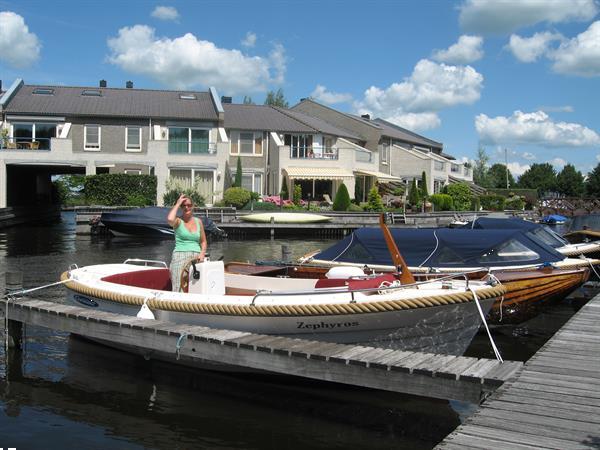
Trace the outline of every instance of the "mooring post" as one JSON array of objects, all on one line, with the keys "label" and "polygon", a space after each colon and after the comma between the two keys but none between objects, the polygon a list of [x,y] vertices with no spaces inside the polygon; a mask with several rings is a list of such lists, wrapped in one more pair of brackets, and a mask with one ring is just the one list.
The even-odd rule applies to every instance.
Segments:
[{"label": "mooring post", "polygon": [[[21,349],[22,343],[22,329],[23,327],[21,322],[10,320],[8,317],[8,305],[10,300],[5,300],[5,331],[6,349],[10,348],[15,349]],[[5,286],[6,294],[10,294],[22,289],[23,272],[6,272],[5,277]]]},{"label": "mooring post", "polygon": [[282,244],[281,248],[282,254],[282,261],[286,263],[291,261],[291,251],[288,244]]},{"label": "mooring post", "polygon": [[275,233],[274,224],[275,221],[274,216],[271,216],[270,221],[271,226],[270,233],[270,237],[273,238],[274,238]]}]

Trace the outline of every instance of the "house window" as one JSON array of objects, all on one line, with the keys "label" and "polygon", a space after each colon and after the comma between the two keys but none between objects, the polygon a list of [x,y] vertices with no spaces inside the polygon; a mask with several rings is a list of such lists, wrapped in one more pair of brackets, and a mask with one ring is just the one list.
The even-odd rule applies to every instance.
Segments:
[{"label": "house window", "polygon": [[249,191],[259,193],[257,194],[262,195],[262,174],[258,173],[249,173],[245,174],[242,174],[242,188],[243,188]]},{"label": "house window", "polygon": [[445,166],[443,162],[439,161],[435,160],[437,161],[434,161],[434,169],[438,171],[443,171],[445,170]]},{"label": "house window", "polygon": [[37,148],[43,150],[50,150],[51,139],[57,136],[57,123],[14,123],[12,127],[12,138],[11,142],[15,142],[17,146],[21,146],[26,143],[34,142],[38,142]]},{"label": "house window", "polygon": [[142,174],[140,169],[124,169],[124,173],[130,175],[140,175]]},{"label": "house window", "polygon": [[389,146],[389,142],[386,141],[382,143],[381,152],[380,159],[381,157],[381,162],[387,164],[389,157],[388,159],[390,144]]},{"label": "house window", "polygon": [[169,153],[174,154],[204,154],[213,153],[209,145],[209,130],[198,128],[176,127],[169,127]]},{"label": "house window", "polygon": [[133,126],[127,126],[126,129],[126,151],[141,151],[141,134],[142,130],[141,127]]},{"label": "house window", "polygon": [[455,164],[451,164],[451,172],[456,173],[460,172],[459,165]]},{"label": "house window", "polygon": [[169,172],[169,183],[177,190],[195,189],[203,197],[207,203],[213,203],[214,187],[214,172],[200,169],[171,169]]},{"label": "house window", "polygon": [[100,150],[101,144],[101,129],[99,125],[84,125],[84,149],[89,150]]},{"label": "house window", "polygon": [[286,134],[284,137],[284,145],[290,147],[290,158],[307,158],[312,157],[313,153],[313,135],[296,135]]},{"label": "house window", "polygon": [[240,154],[254,154],[254,133],[245,133],[240,133],[239,144]]},{"label": "house window", "polygon": [[230,153],[233,154],[237,154],[258,156],[262,156],[263,152],[262,146],[263,142],[263,132],[239,132],[237,139],[233,138],[231,142]]}]

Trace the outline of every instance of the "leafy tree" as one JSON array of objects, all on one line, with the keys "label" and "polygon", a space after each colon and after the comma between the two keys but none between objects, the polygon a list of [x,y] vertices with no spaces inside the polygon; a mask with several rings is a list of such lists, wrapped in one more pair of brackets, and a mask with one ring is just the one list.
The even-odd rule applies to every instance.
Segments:
[{"label": "leafy tree", "polygon": [[528,170],[523,173],[519,179],[519,186],[522,188],[537,189],[538,196],[541,197],[548,192],[556,191],[557,181],[556,173],[552,165],[548,163],[544,163],[540,164],[533,164]]},{"label": "leafy tree", "polygon": [[557,174],[557,191],[562,194],[568,197],[581,197],[585,191],[584,178],[580,171],[577,171],[573,165],[568,164],[563,167],[562,171]]},{"label": "leafy tree", "polygon": [[428,192],[427,179],[426,172],[424,171],[422,172],[421,181],[421,198],[426,202],[429,196]]},{"label": "leafy tree", "polygon": [[473,179],[474,183],[480,186],[485,187],[490,187],[488,184],[488,170],[489,157],[486,153],[484,148],[481,146],[478,150],[477,157],[474,164],[473,171]]},{"label": "leafy tree", "polygon": [[294,185],[293,198],[293,202],[296,206],[300,206],[301,201],[302,197],[302,189],[300,184],[296,184]]},{"label": "leafy tree", "polygon": [[459,211],[464,211],[469,210],[471,206],[472,196],[470,189],[467,183],[460,182],[458,183],[453,183],[445,187],[446,193],[452,197],[454,208]]},{"label": "leafy tree", "polygon": [[240,156],[238,156],[237,161],[237,165],[236,169],[235,180],[233,184],[233,187],[242,187],[242,167],[241,160]]},{"label": "leafy tree", "polygon": [[408,203],[412,206],[410,207],[414,207],[418,206],[420,201],[419,190],[417,186],[416,181],[414,178],[411,183],[411,184],[408,195]]},{"label": "leafy tree", "polygon": [[285,108],[288,108],[289,105],[284,96],[283,90],[280,87],[276,92],[270,91],[267,94],[264,104],[266,105],[277,106]]},{"label": "leafy tree", "polygon": [[349,193],[344,183],[341,184],[336,194],[333,204],[332,209],[335,211],[346,211],[351,204]]},{"label": "leafy tree", "polygon": [[250,96],[245,96],[244,95],[243,104],[251,105],[255,104]]},{"label": "leafy tree", "polygon": [[280,194],[281,200],[287,200],[289,199],[288,182],[287,178],[288,177],[284,176],[282,182],[282,184]]},{"label": "leafy tree", "polygon": [[[497,163],[491,166],[488,171],[486,180],[489,188],[498,188],[500,189],[507,188],[506,184],[507,176],[507,169],[505,164]],[[515,187],[515,181],[509,169],[508,172],[508,177],[509,187]]]},{"label": "leafy tree", "polygon": [[588,173],[587,179],[585,185],[587,195],[594,197],[600,197],[600,163],[591,171],[593,172]]},{"label": "leafy tree", "polygon": [[235,207],[239,209],[246,205],[250,200],[251,196],[250,192],[243,188],[239,187],[231,187],[224,192],[223,200],[226,205]]},{"label": "leafy tree", "polygon": [[370,190],[368,196],[368,202],[365,208],[368,211],[383,211],[384,207],[383,202],[381,196],[378,191],[378,188],[375,184]]}]

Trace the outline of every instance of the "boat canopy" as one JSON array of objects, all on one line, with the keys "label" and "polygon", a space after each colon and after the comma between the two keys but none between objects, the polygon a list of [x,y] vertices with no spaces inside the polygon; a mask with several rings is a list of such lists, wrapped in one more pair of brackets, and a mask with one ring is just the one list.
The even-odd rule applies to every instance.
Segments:
[{"label": "boat canopy", "polygon": [[[442,267],[447,268],[504,266],[521,265],[533,265],[557,262],[566,258],[554,249],[529,236],[520,229],[474,229],[424,228],[422,229],[389,229],[407,265],[414,267]],[[356,263],[371,265],[393,265],[381,228],[362,228],[356,230],[338,243],[314,256],[315,260]]]},{"label": "boat canopy", "polygon": [[473,229],[518,229],[522,230],[527,234],[536,239],[539,239],[541,242],[554,248],[559,248],[569,244],[568,242],[558,234],[545,225],[531,222],[520,218],[495,218],[481,217],[469,222],[460,228]]}]

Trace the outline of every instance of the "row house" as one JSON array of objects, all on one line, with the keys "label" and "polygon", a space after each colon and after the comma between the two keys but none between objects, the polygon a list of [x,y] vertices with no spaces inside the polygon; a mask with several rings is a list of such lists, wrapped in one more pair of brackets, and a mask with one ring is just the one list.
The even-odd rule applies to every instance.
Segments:
[{"label": "row house", "polygon": [[[357,116],[341,112],[310,99],[303,99],[290,110],[299,111],[314,117],[318,117],[341,128],[350,130],[362,140],[364,147],[378,155],[379,165],[377,170],[380,174],[388,174],[390,181],[401,179],[402,183],[409,184],[414,179],[420,184],[423,172],[427,173],[428,191],[432,193],[440,191],[444,185],[454,182],[464,181],[472,184],[472,171],[470,166],[456,161],[455,158],[443,152],[443,144],[432,140],[381,119],[371,119],[369,115]],[[380,175],[380,181],[386,180]]]},{"label": "row house", "polygon": [[[109,173],[152,174],[157,177],[157,201],[160,205],[168,186],[195,187],[211,204],[220,199],[235,172],[238,156],[243,164],[243,187],[264,195],[278,194],[285,179],[291,191],[293,185],[300,183],[304,197],[319,200],[326,194],[333,196],[343,181],[351,193],[358,192],[362,200],[366,188],[376,181],[398,181],[393,175],[379,171],[380,163],[377,151],[370,150],[361,136],[352,131],[298,111],[259,105],[235,105],[226,97],[220,98],[213,87],[206,92],[134,89],[130,81],[125,88],[109,88],[103,80],[98,87],[78,87],[27,85],[21,80],[17,80],[0,98],[0,207],[21,204],[28,189],[36,195],[50,191],[50,174],[79,173],[92,174]],[[28,187],[8,190],[8,184],[31,173],[25,170],[37,169]]]}]

